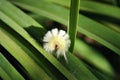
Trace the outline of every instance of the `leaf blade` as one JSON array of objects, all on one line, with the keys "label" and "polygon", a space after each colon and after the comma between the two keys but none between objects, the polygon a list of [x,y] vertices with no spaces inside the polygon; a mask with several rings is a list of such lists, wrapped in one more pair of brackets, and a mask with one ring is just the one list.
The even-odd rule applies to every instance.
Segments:
[{"label": "leaf blade", "polygon": [[68,32],[68,33],[70,36],[71,44],[70,49],[69,49],[72,54],[74,50],[74,48],[75,42],[77,30],[78,23],[79,9],[80,4],[79,6],[80,3],[80,0],[76,0],[75,2],[75,0],[71,0],[70,14],[69,25],[67,28]]},{"label": "leaf blade", "polygon": [[[39,79],[51,80],[51,79],[38,65],[28,56],[26,52],[23,51],[19,45],[14,42],[16,41],[14,41],[4,33],[2,29],[0,29],[0,33],[2,36],[1,38],[0,36],[0,41],[2,46],[8,50],[11,54],[13,56],[21,63],[28,72],[32,79],[40,80]],[[44,74],[39,74],[39,73],[43,73]]]}]

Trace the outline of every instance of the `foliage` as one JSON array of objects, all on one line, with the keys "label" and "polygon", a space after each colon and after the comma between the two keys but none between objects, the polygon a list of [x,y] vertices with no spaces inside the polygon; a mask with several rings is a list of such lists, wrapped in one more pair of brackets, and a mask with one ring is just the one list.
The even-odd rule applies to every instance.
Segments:
[{"label": "foliage", "polygon": [[[117,0],[101,0],[100,2],[96,0],[80,0],[80,4],[75,5],[77,0],[21,0],[0,0],[0,79],[7,80],[17,80],[15,79],[24,80],[52,80],[50,79],[57,80],[110,80],[119,79],[120,72],[115,72],[120,70],[119,68],[120,62],[120,28],[119,30],[120,22],[119,24],[120,16],[120,12],[119,3],[117,3]],[[66,63],[62,56],[59,59],[45,51],[42,46],[43,44],[42,39],[46,32],[55,27],[61,29],[68,30],[73,43],[70,49],[67,54],[68,61]],[[72,7],[70,4],[71,1],[73,3]],[[72,25],[77,26],[72,28]],[[78,13],[78,9],[79,7],[79,15]],[[76,23],[78,19],[78,24]],[[75,13],[72,11],[76,11]],[[73,52],[74,54],[70,53]],[[116,63],[115,65],[114,60]],[[73,51],[74,48],[74,53]]]}]

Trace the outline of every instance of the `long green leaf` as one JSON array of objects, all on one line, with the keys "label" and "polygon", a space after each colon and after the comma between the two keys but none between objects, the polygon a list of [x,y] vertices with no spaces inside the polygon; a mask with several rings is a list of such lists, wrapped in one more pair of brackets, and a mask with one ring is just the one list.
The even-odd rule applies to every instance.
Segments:
[{"label": "long green leaf", "polygon": [[115,32],[115,31],[108,28],[101,24],[97,23],[96,22],[91,20],[86,17],[82,16],[79,17],[83,19],[80,21],[79,20],[79,25],[82,27],[78,27],[78,31],[79,31],[90,37],[103,45],[107,47],[115,52],[119,55],[120,55],[120,45],[118,44],[120,41],[120,37],[119,33]]},{"label": "long green leaf", "polygon": [[68,29],[67,29],[70,36],[71,41],[71,45],[69,50],[70,50],[71,53],[73,53],[75,42],[77,30],[78,23],[79,9],[80,0],[71,0],[70,14],[69,25]]},{"label": "long green leaf", "polygon": [[104,4],[92,1],[83,0],[83,2],[81,2],[81,7],[82,5],[84,9],[91,12],[104,15],[118,19],[120,19],[120,14],[119,16],[120,12],[120,8],[115,6],[107,5],[109,4]]},{"label": "long green leaf", "polygon": [[83,42],[82,40],[76,39],[75,49],[75,53],[81,54],[80,55],[81,57],[90,63],[95,65],[96,67],[101,69],[102,71],[108,73],[106,74],[114,75],[114,72],[110,64],[105,58],[105,57],[102,56],[101,53],[95,50],[91,47]]},{"label": "long green leaf", "polygon": [[[19,79],[19,80],[26,80],[18,73],[18,71],[5,59],[5,57],[2,55],[2,53],[0,53],[0,70],[2,70],[3,69],[5,71],[3,76],[3,73],[0,75],[2,78],[7,80],[7,79],[9,80],[10,78],[11,80],[16,80]],[[7,73],[5,74],[5,73]],[[1,73],[1,72],[0,73]],[[11,74],[12,73],[12,74]],[[1,75],[2,75],[2,76]]]},{"label": "long green leaf", "polygon": [[[67,10],[62,7],[48,3],[41,0],[42,1],[36,0],[37,1],[30,0],[30,2],[27,0],[28,1],[14,0],[14,4],[15,3],[20,6],[21,4],[22,6],[20,7],[22,7],[31,11],[38,14],[39,11],[39,14],[42,14],[42,16],[45,16],[49,18],[59,22],[63,24],[68,25],[68,22],[69,18],[68,20],[69,13],[70,12],[66,11]],[[58,14],[59,12],[59,16]],[[32,4],[33,3],[35,4]],[[44,5],[45,4],[47,5]]]},{"label": "long green leaf", "polygon": [[86,68],[84,63],[80,60],[78,58],[74,57],[75,56],[70,53],[67,53],[68,59],[68,63],[66,64],[62,59],[61,61],[64,66],[71,72],[72,72],[72,74],[76,76],[78,80],[90,80],[94,79],[95,80],[99,80],[99,78],[98,78],[92,74],[91,75],[91,71],[87,68]]},{"label": "long green leaf", "polygon": [[[26,55],[29,55],[43,70],[44,68],[45,73],[46,71],[47,73],[51,78],[52,76],[52,79],[56,79],[59,78],[60,74],[58,74],[58,76],[51,74],[56,72],[57,74],[58,72],[57,71],[53,71],[55,67],[47,67],[45,66],[50,66],[52,65],[47,63],[49,62],[46,62],[44,58],[41,58],[44,56],[40,56],[42,55],[37,51],[26,41],[22,38],[21,37],[20,35],[19,35],[14,31],[10,29],[7,25],[3,24],[1,25],[2,27],[0,28],[4,29],[5,34],[9,36],[11,39],[12,37],[12,40],[18,44],[22,49],[23,50],[28,54]],[[26,74],[28,73],[26,71],[22,71]],[[23,70],[21,67],[19,68]],[[47,64],[44,64],[45,63]]]},{"label": "long green leaf", "polygon": [[120,33],[120,25],[114,24],[110,22],[104,21],[100,21],[101,23],[114,30],[115,30],[115,31]]},{"label": "long green leaf", "polygon": [[[94,1],[86,0],[81,0],[80,7],[81,5],[81,10],[83,10],[89,12],[95,13],[99,14],[104,15],[118,19],[120,19],[120,15],[118,14],[120,14],[120,10],[119,7],[114,6],[106,4],[100,3]],[[65,6],[70,7],[70,0],[45,0],[48,1],[52,2]]]},{"label": "long green leaf", "polygon": [[89,66],[87,67],[101,80],[115,80],[115,77],[111,76],[101,72],[102,71],[99,71],[94,68],[94,69]]},{"label": "long green leaf", "polygon": [[0,66],[0,79],[7,80],[12,80],[2,68]]},{"label": "long green leaf", "polygon": [[[11,54],[13,56],[22,64],[27,71],[31,78],[37,80],[41,79],[44,80],[51,80],[51,78],[37,65],[27,54],[24,50],[22,50],[20,46],[15,43],[15,41],[13,41],[8,35],[7,36],[1,28],[0,31],[0,36],[1,34],[0,41],[2,46],[8,50]],[[10,67],[7,68],[8,70],[9,68]],[[7,67],[6,65],[5,69],[6,67]]]},{"label": "long green leaf", "polygon": [[[110,29],[105,26],[90,19],[82,15],[79,15],[80,21],[79,19],[79,23],[78,32],[80,32],[86,35],[102,44],[115,52],[120,55],[120,45],[117,43],[120,43],[120,37],[119,33],[116,32]],[[65,25],[69,25],[67,24],[68,20],[68,17],[67,17],[69,13],[70,12],[66,9],[60,6],[59,6],[49,3],[41,1],[30,2],[28,1],[27,0],[22,2],[22,0],[19,1],[15,0],[13,0],[17,3],[16,4],[22,7],[39,15],[41,15],[49,18],[61,23]],[[52,7],[56,7],[54,8],[48,9],[52,6]],[[60,10],[58,12],[58,9],[62,9]],[[54,16],[51,16],[51,14],[53,15],[54,13]],[[45,4],[47,5],[42,5]],[[62,21],[61,19],[62,17]],[[32,4],[33,3],[35,4]]]}]

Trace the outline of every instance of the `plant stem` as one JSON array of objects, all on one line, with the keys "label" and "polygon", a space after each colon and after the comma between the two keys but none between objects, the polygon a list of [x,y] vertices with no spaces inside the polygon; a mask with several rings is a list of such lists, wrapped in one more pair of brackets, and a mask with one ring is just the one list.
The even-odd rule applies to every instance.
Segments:
[{"label": "plant stem", "polygon": [[77,26],[79,13],[79,8],[80,0],[71,0],[70,14],[69,22],[68,33],[70,36],[71,41],[71,45],[70,49],[69,49],[71,53],[73,53],[75,42],[77,30]]}]

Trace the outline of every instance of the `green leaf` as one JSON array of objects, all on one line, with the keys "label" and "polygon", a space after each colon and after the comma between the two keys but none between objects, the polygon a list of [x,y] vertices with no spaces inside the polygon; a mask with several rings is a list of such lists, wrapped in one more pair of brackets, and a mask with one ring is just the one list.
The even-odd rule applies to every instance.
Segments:
[{"label": "green leaf", "polygon": [[[118,14],[120,14],[120,10],[119,7],[114,6],[106,4],[95,2],[97,1],[85,0],[81,0],[80,6],[81,10],[83,10],[89,12],[95,13],[99,14],[104,15],[118,19],[120,19],[120,15]],[[70,0],[58,0],[60,1],[56,0],[45,0],[48,1],[52,2],[65,6],[70,7]]]},{"label": "green leaf", "polygon": [[[40,16],[42,13],[42,16],[44,16],[48,18],[59,22],[63,24],[68,25],[68,21],[69,19],[68,18],[69,14],[68,10],[67,12],[65,8],[64,10],[64,8],[59,6],[58,8],[58,5],[54,5],[47,2],[40,0],[42,1],[36,0],[37,1],[30,0],[30,2],[27,0],[28,1],[14,0],[13,2],[18,5],[20,6],[20,4],[22,8],[23,6],[23,8],[38,14],[38,12]],[[33,3],[35,4],[32,4]],[[44,5],[45,4],[47,5]]]},{"label": "green leaf", "polygon": [[[1,34],[0,41],[2,46],[8,51],[10,51],[8,52],[12,54],[11,55],[15,57],[17,61],[18,60],[20,64],[21,62],[21,65],[25,68],[28,73],[28,76],[29,74],[31,78],[37,80],[41,79],[44,80],[51,80],[51,78],[42,70],[44,69],[40,69],[42,68],[36,64],[34,60],[30,58],[24,50],[22,50],[20,46],[16,43],[15,42],[15,41],[11,39],[8,35],[7,36],[5,32],[4,34],[4,30],[3,32],[2,28],[0,28],[0,36]],[[6,65],[5,69],[7,67]],[[9,70],[9,67],[8,68]]]},{"label": "green leaf", "polygon": [[79,25],[82,27],[78,27],[78,31],[82,32],[83,33],[93,39],[105,46],[110,49],[117,53],[119,56],[120,54],[120,45],[118,44],[120,41],[120,37],[119,33],[114,31],[115,30],[110,30],[112,29],[108,28],[105,26],[94,21],[87,18],[88,17],[81,16],[80,17],[82,20],[79,21]]},{"label": "green leaf", "polygon": [[[1,78],[2,78],[6,80],[15,80],[19,79],[20,80],[24,80],[24,79],[17,71],[8,61],[2,54],[1,52],[0,54],[0,74]],[[11,73],[12,73],[12,74],[11,75]],[[4,75],[3,76],[3,74],[4,74]]]},{"label": "green leaf", "polygon": [[79,56],[80,56],[88,62],[93,65],[96,65],[94,66],[100,69],[102,69],[100,70],[108,74],[113,75],[114,75],[114,72],[110,64],[105,57],[102,56],[101,53],[91,47],[83,42],[82,40],[78,39],[76,39],[75,49],[75,53],[77,53],[77,55],[80,54]]},{"label": "green leaf", "polygon": [[[58,74],[58,76],[55,76],[51,74],[55,72],[57,73],[57,71],[50,71],[51,69],[54,70],[54,67],[49,67],[51,68],[45,66],[50,66],[52,65],[47,63],[49,62],[46,62],[44,57],[42,56],[41,56],[40,52],[39,52],[35,49],[25,40],[19,35],[14,31],[9,28],[10,27],[4,24],[1,24],[2,27],[0,28],[4,30],[5,33],[6,31],[6,35],[7,35],[15,42],[19,45],[22,49],[23,50],[27,53],[26,54],[30,56],[35,62],[36,63],[43,69],[44,69],[45,73],[46,71],[47,73],[51,78],[52,76],[52,79],[56,79],[60,77],[57,77],[61,75]],[[19,68],[21,69],[18,69],[22,72],[25,72],[23,73],[27,75],[27,79],[29,76],[25,70],[21,68],[24,68],[20,66]]]},{"label": "green leaf", "polygon": [[1,67],[0,65],[0,79],[7,80],[12,80],[7,74]]},{"label": "green leaf", "polygon": [[78,23],[79,9],[80,0],[71,0],[70,14],[69,25],[69,26],[67,30],[68,30],[68,34],[70,35],[71,43],[70,49],[69,49],[71,53],[73,53],[74,47],[76,36]]},{"label": "green leaf", "polygon": [[94,69],[89,66],[88,67],[95,75],[96,76],[101,80],[114,80],[115,78],[115,77],[108,75],[105,73],[100,72],[102,71],[96,70],[94,67]]},{"label": "green leaf", "polygon": [[110,22],[104,21],[100,21],[101,23],[113,30],[115,30],[115,31],[120,33],[120,25],[115,24]]},{"label": "green leaf", "polygon": [[118,7],[105,4],[92,1],[88,1],[84,0],[81,2],[81,6],[83,6],[84,10],[95,13],[104,15],[118,19],[120,19],[120,14],[119,16],[120,12],[120,8]]},{"label": "green leaf", "polygon": [[74,76],[75,74],[75,77],[79,80],[90,80],[95,79],[93,80],[97,80],[100,78],[98,78],[93,74],[91,72],[85,65],[82,61],[75,57],[73,57],[75,56],[70,53],[67,53],[68,61],[67,65],[62,59],[61,62]]}]

